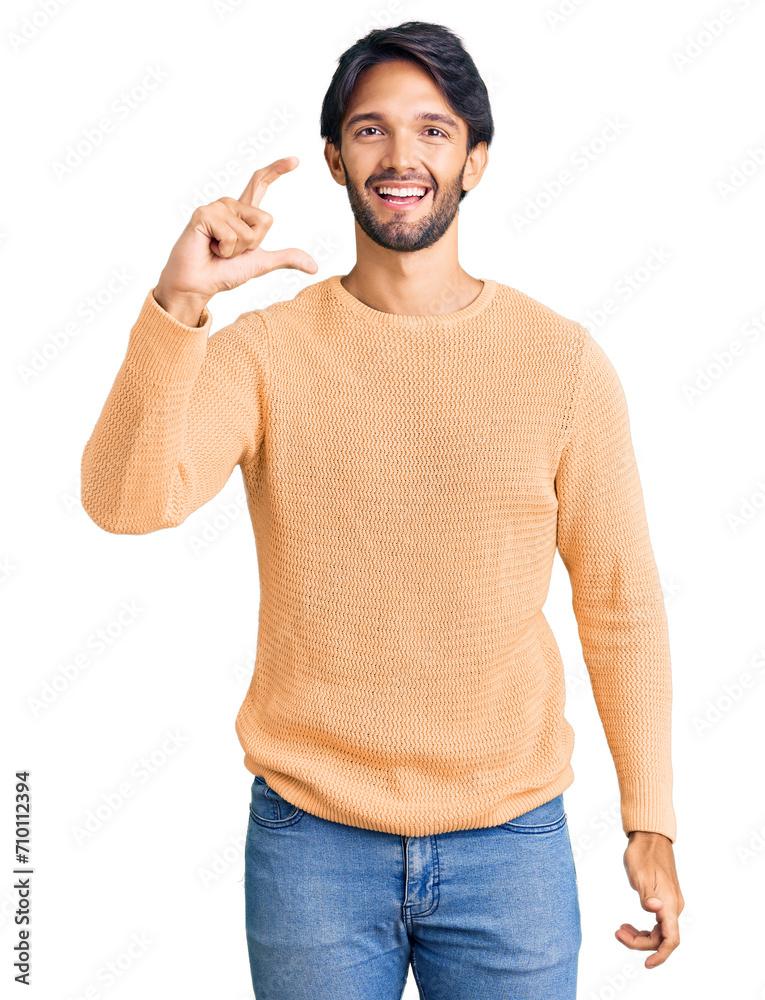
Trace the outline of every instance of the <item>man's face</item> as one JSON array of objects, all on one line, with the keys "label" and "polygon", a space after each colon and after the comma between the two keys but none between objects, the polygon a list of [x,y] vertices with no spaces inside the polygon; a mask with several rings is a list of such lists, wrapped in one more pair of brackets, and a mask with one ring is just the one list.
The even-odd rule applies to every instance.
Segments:
[{"label": "man's face", "polygon": [[[358,77],[344,120],[339,158],[345,177],[348,196],[354,216],[362,230],[376,243],[388,249],[405,252],[420,250],[436,243],[448,229],[457,213],[466,161],[467,125],[445,102],[429,73],[413,63],[398,60],[378,64],[363,71]],[[400,204],[387,200],[376,191],[380,187],[426,187],[425,195]]]}]

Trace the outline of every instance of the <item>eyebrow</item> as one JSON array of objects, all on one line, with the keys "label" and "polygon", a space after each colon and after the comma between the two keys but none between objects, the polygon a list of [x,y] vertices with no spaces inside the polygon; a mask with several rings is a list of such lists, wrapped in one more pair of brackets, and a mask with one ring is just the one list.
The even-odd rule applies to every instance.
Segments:
[{"label": "eyebrow", "polygon": [[[422,111],[413,116],[413,120],[417,122],[425,120],[439,122],[455,130],[459,131],[459,124],[454,118],[449,115],[440,113]],[[348,131],[352,126],[362,121],[384,121],[384,116],[376,112],[357,113],[351,117],[344,127],[344,131]]]}]

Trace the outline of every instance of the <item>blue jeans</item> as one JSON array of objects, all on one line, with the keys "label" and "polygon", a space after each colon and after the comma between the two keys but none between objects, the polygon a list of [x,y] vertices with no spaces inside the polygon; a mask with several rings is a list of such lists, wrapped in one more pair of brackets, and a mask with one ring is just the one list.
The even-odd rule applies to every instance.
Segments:
[{"label": "blue jeans", "polygon": [[575,997],[581,930],[576,874],[562,794],[506,823],[496,826],[413,837],[359,828],[326,820],[291,805],[258,776],[253,779],[245,851],[245,907],[248,950],[255,1000],[401,1000],[411,962],[421,1000],[571,1000]]}]

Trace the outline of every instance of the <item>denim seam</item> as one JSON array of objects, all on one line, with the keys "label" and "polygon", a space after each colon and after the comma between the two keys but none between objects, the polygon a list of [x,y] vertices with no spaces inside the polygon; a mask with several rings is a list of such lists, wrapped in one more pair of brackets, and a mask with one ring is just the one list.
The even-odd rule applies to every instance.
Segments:
[{"label": "denim seam", "polygon": [[566,816],[565,814],[557,820],[548,824],[527,825],[521,824],[516,824],[512,821],[501,824],[502,828],[509,829],[515,832],[534,834],[538,834],[548,832],[554,832],[566,823]]},{"label": "denim seam", "polygon": [[416,963],[415,951],[413,947],[412,952],[412,965],[413,971],[420,996],[420,1000],[426,1000],[426,997],[419,976]]},{"label": "denim seam", "polygon": [[304,811],[300,810],[293,816],[287,819],[269,820],[259,816],[255,812],[250,804],[250,815],[254,822],[265,828],[272,829],[281,829],[293,825],[303,818]]},{"label": "denim seam", "polygon": [[432,835],[431,840],[431,846],[433,858],[433,895],[434,899],[433,906],[427,911],[416,915],[419,917],[429,916],[437,910],[440,900],[440,866],[437,839],[437,835]]},{"label": "denim seam", "polygon": [[402,1000],[406,985],[407,981],[409,964],[407,963],[404,970],[404,974],[400,992],[398,1000]]}]

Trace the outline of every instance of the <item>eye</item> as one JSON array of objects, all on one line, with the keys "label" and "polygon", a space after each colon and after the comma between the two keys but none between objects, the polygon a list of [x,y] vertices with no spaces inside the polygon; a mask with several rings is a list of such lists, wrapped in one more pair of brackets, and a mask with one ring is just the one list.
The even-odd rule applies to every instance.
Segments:
[{"label": "eye", "polygon": [[[442,137],[446,138],[446,134],[441,130],[435,127],[429,127],[424,131],[429,132],[436,132]],[[372,129],[379,131],[381,131],[374,126],[367,126],[359,131],[356,135],[360,136]]]}]

